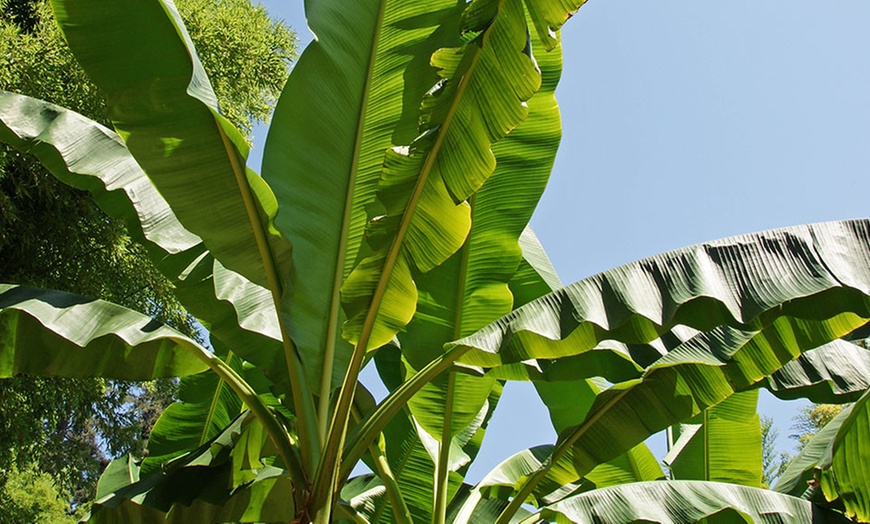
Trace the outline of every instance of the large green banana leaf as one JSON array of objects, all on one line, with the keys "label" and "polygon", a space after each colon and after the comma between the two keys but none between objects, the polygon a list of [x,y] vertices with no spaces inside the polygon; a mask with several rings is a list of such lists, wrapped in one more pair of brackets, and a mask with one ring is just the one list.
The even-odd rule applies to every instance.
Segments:
[{"label": "large green banana leaf", "polygon": [[211,358],[207,351],[190,338],[142,314],[105,301],[91,299],[68,293],[4,284],[0,285],[0,377],[10,377],[20,373],[72,377],[88,377],[97,376],[126,380],[151,380],[156,378],[183,376],[207,370],[205,361]]},{"label": "large green banana leaf", "polygon": [[[443,343],[471,333],[511,311],[513,307],[513,297],[508,285],[523,258],[518,241],[546,185],[560,139],[559,113],[554,93],[561,71],[561,49],[538,57],[537,63],[542,75],[542,87],[528,102],[528,118],[507,136],[491,147],[498,163],[495,170],[469,202],[473,226],[463,247],[441,265],[415,279],[419,295],[416,314],[405,330],[397,335],[410,376],[443,353]],[[490,392],[497,385],[492,378],[449,372],[425,385],[407,404],[410,412],[423,431],[442,445],[433,457],[438,469],[436,488],[438,511],[446,512],[447,494],[447,470],[457,470],[461,464],[449,455],[452,449],[459,451],[462,447],[450,443],[461,434],[469,434],[470,425],[478,423],[481,415],[492,409]]]},{"label": "large green banana leaf", "polygon": [[705,410],[696,417],[669,429],[669,452],[664,461],[671,471],[671,480],[694,480],[723,482],[761,488],[762,466],[762,440],[760,419],[756,412],[758,397],[757,389],[734,394],[719,404]]},{"label": "large green banana leaf", "polygon": [[[723,239],[678,250],[626,265],[583,280],[529,303],[474,334],[451,344],[458,351],[466,351],[461,361],[487,368],[531,359],[564,358],[594,350],[601,340],[611,339],[632,343],[645,343],[655,340],[675,326],[683,325],[704,331],[723,324],[749,330],[770,329],[777,319],[787,317],[799,323],[825,319],[845,310],[863,312],[870,288],[870,224],[866,221],[848,221],[799,226]],[[620,349],[602,348],[601,353],[613,353],[614,358],[631,362],[633,357]]]},{"label": "large green banana leaf", "polygon": [[609,338],[631,342],[647,342],[676,324],[709,329],[718,323],[738,325],[743,329],[728,328],[697,336],[661,358],[646,370],[642,379],[618,384],[599,396],[586,421],[560,434],[553,462],[523,483],[520,500],[534,491],[539,497],[554,490],[565,475],[579,479],[599,464],[620,455],[654,432],[698,414],[737,391],[747,389],[803,352],[842,336],[867,322],[867,222],[849,222],[808,226],[746,236],[669,253],[599,275],[532,302],[484,330],[454,344],[454,352],[471,351],[464,359],[471,363],[489,365],[532,358],[568,356],[597,347],[598,341]]},{"label": "large green banana leaf", "polygon": [[[305,3],[309,27],[319,37],[306,48],[296,65],[277,105],[264,152],[263,176],[273,187],[282,207],[276,223],[293,241],[296,271],[293,277],[293,293],[285,296],[285,306],[293,318],[289,328],[306,364],[306,376],[322,397],[341,382],[352,348],[339,337],[344,316],[340,308],[339,287],[358,259],[367,220],[367,207],[373,205],[385,151],[391,147],[410,143],[416,135],[420,98],[438,80],[428,66],[429,57],[439,48],[459,45],[458,19],[462,6],[451,0],[431,2],[401,2],[380,0],[355,2],[325,1]],[[299,104],[300,99],[323,102]]]},{"label": "large green banana leaf", "polygon": [[240,133],[220,115],[215,96],[172,2],[69,2],[59,0],[53,3],[56,18],[77,60],[96,84],[106,93],[110,116],[130,151],[146,172],[184,226],[201,238],[211,253],[227,267],[258,284],[279,292],[280,280],[290,272],[290,244],[271,224],[278,207],[274,195],[262,179],[244,168],[248,147]]},{"label": "large green banana leaf", "polygon": [[[172,1],[113,3],[108,7],[97,3],[56,1],[52,3],[59,24],[73,52],[92,80],[106,93],[110,117],[131,153],[169,204],[180,222],[203,240],[211,255],[224,267],[269,292],[272,304],[261,316],[272,318],[285,290],[285,281],[292,271],[291,244],[273,225],[278,203],[265,181],[244,166],[249,148],[244,138],[219,112],[215,96]],[[286,372],[277,374],[288,378],[292,394],[286,396],[303,422],[304,431],[300,436],[304,442],[317,442],[313,404],[291,340],[281,335],[281,347],[268,342],[255,348],[272,354],[251,360],[267,369]],[[250,356],[230,341],[226,341],[242,359]],[[201,260],[199,266],[217,272],[216,266]],[[312,444],[306,462],[313,463],[316,450]],[[286,366],[273,365],[282,355]],[[221,287],[217,275],[213,286]],[[138,24],[126,23],[135,18]],[[207,302],[210,311],[217,309]]]},{"label": "large green banana leaf", "polygon": [[670,481],[666,482],[646,482],[622,485],[588,492],[567,498],[541,510],[541,517],[557,523],[569,523],[624,524],[636,522],[667,524],[705,521],[726,523],[743,522],[747,524],[773,522],[806,523],[813,522],[836,523],[846,523],[851,521],[843,515],[798,498],[762,489],[723,483],[696,481]]},{"label": "large green banana leaf", "polygon": [[345,338],[366,350],[375,349],[386,343],[412,319],[417,299],[412,272],[426,273],[442,263],[459,250],[465,241],[471,226],[469,199],[493,173],[496,162],[490,147],[525,119],[528,111],[524,102],[540,88],[540,77],[529,55],[522,4],[516,0],[477,0],[466,6],[459,30],[478,35],[462,47],[441,49],[434,54],[431,61],[441,79],[422,101],[420,136],[412,144],[387,151],[377,190],[377,197],[385,212],[368,226],[371,254],[363,258],[342,285],[342,298],[348,319],[343,331]]},{"label": "large green banana leaf", "polygon": [[[442,352],[441,343],[456,337],[458,333],[470,332],[511,309],[511,295],[506,285],[516,270],[521,257],[517,241],[545,184],[559,140],[558,111],[553,94],[561,68],[561,53],[555,52],[539,61],[545,86],[528,102],[530,117],[492,149],[498,160],[498,168],[471,201],[473,227],[465,246],[447,262],[415,280],[421,296],[415,318],[399,337],[409,376],[415,371],[414,365],[425,365]],[[426,386],[409,403],[410,413],[415,417],[403,423],[403,430],[387,429],[387,455],[395,465],[394,471],[418,521],[431,519],[434,465],[445,462],[440,474],[450,480],[450,487],[436,485],[435,491],[441,490],[441,511],[447,498],[452,497],[461,480],[453,471],[460,472],[479,447],[487,418],[494,408],[493,381],[465,374],[452,374]],[[382,369],[387,356],[383,351],[376,357]],[[496,259],[490,255],[497,252],[503,256]],[[450,441],[448,446],[440,445],[446,438]]]}]

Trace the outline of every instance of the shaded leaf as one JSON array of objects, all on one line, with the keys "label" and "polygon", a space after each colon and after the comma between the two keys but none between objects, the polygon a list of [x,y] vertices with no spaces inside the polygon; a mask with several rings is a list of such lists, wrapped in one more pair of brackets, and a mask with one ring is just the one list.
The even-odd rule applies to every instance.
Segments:
[{"label": "shaded leaf", "polygon": [[843,340],[837,340],[802,354],[794,361],[788,363],[781,369],[764,380],[761,384],[779,398],[787,400],[798,398],[806,398],[816,403],[840,403],[856,401],[870,386],[870,351],[859,345]]},{"label": "shaded leaf", "polygon": [[844,416],[835,419],[840,425],[828,451],[823,457],[819,464],[821,471],[820,485],[827,500],[840,500],[845,506],[847,515],[863,522],[870,520],[870,471],[867,466],[870,462],[870,401],[870,390],[852,406],[850,412]]},{"label": "shaded leaf", "polygon": [[[213,522],[291,521],[295,516],[291,483],[282,470],[260,463],[259,458],[264,442],[262,426],[246,411],[218,434],[196,450],[180,457],[165,465],[162,471],[140,480],[139,466],[125,457],[117,460],[108,468],[111,474],[101,481],[99,499],[95,502],[89,522],[100,523],[143,522],[190,522],[194,520]],[[238,459],[252,454],[258,458],[254,463],[240,463]],[[239,473],[247,473],[246,480],[239,482]]]}]

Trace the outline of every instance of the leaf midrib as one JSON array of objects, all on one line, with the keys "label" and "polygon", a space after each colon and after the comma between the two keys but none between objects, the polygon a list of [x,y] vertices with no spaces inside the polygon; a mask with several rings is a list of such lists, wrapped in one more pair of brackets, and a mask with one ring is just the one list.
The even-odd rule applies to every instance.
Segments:
[{"label": "leaf midrib", "polygon": [[241,164],[234,148],[219,121],[215,119],[215,123],[234,173],[236,181],[246,209],[269,284],[275,310],[281,332],[285,358],[289,374],[294,405],[300,428],[299,436],[303,450],[307,450],[303,461],[310,469],[316,462],[319,449],[315,427],[311,418],[317,416],[313,411],[313,402],[308,391],[303,389],[304,377],[301,369],[297,366],[295,346],[290,338],[280,311],[281,299],[283,289],[275,260],[256,206],[251,188],[246,179],[246,169]]},{"label": "leaf midrib", "polygon": [[[473,44],[474,50],[471,64],[457,87],[457,94],[439,130],[433,147],[428,153],[414,189],[402,216],[397,233],[389,250],[383,266],[381,276],[375,289],[362,328],[360,336],[351,356],[351,360],[342,386],[324,453],[318,472],[323,477],[337,475],[339,468],[335,467],[339,450],[343,447],[350,406],[353,398],[353,385],[357,379],[364,355],[373,330],[380,306],[391,278],[392,271],[396,263],[417,204],[451,123],[457,107],[466,89],[482,51],[482,47]],[[321,481],[321,490],[327,489]]]},{"label": "leaf midrib", "polygon": [[337,337],[340,306],[340,290],[344,276],[344,268],[353,206],[354,192],[358,171],[359,157],[361,152],[366,113],[368,109],[369,96],[381,33],[386,4],[386,0],[382,0],[380,4],[366,73],[366,77],[361,97],[360,108],[357,120],[357,126],[348,180],[338,248],[338,256],[334,267],[333,283],[328,320],[320,387],[320,404],[318,408],[318,431],[321,441],[325,443],[328,426],[329,401],[332,384],[332,377]]},{"label": "leaf midrib", "polygon": [[[206,443],[209,439],[208,432],[214,418],[218,403],[220,398],[220,394],[225,384],[223,380],[219,377],[212,400],[209,407],[199,442],[200,446]],[[233,352],[229,352],[225,361],[228,366],[230,366],[234,356]]]}]

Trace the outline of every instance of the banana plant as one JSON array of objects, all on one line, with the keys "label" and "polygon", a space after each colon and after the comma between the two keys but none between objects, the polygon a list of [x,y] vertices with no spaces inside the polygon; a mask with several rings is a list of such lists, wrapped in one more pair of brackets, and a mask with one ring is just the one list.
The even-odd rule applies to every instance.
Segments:
[{"label": "banana plant", "polygon": [[[0,287],[0,377],[21,373],[144,380],[181,376],[179,399],[162,415],[150,437],[147,457],[120,457],[101,478],[90,522],[588,522],[683,522],[739,516],[745,521],[867,520],[866,437],[867,350],[844,340],[870,322],[870,221],[854,221],[800,226],[714,241],[642,260],[563,287],[527,224],[546,184],[561,136],[555,93],[561,70],[560,29],[583,0],[306,0],[307,21],[316,38],[300,57],[278,103],[264,152],[262,175],[246,167],[248,143],[225,119],[172,0],[51,0],[59,24],[78,61],[106,95],[113,131],[53,104],[0,91],[0,140],[39,158],[58,179],[91,193],[108,215],[122,219],[209,334],[206,347],[140,314],[97,299],[9,284]],[[830,443],[832,451],[802,460],[783,493],[761,490],[752,449],[743,454],[736,474],[726,456],[759,446],[753,396],[761,386],[784,398],[859,400]],[[558,440],[511,456],[474,486],[464,481],[507,380],[532,381],[548,408]],[[668,427],[674,436],[669,479],[642,442]],[[358,380],[363,366],[374,366],[390,393],[378,403]],[[810,499],[792,485],[812,476],[823,489]],[[361,461],[372,473],[352,476]]]}]

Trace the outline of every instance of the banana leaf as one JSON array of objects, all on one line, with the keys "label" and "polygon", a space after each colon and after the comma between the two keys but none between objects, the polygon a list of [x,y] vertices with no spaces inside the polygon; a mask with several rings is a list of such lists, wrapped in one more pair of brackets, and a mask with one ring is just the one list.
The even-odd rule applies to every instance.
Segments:
[{"label": "banana leaf", "polygon": [[140,479],[140,466],[127,456],[114,460],[101,478],[89,521],[94,523],[137,522],[189,522],[193,520],[205,520],[211,522],[254,522],[291,520],[296,516],[291,482],[282,470],[260,461],[265,439],[262,428],[249,412],[243,412],[218,434],[197,449],[166,464],[159,473]]},{"label": "banana leaf", "polygon": [[567,498],[543,509],[539,516],[557,523],[578,523],[623,524],[635,522],[669,524],[675,522],[698,522],[707,519],[712,522],[744,522],[748,524],[760,522],[809,522],[842,523],[851,522],[843,515],[801,499],[762,489],[722,483],[695,481],[670,481],[666,482],[645,482],[621,485],[588,492]]},{"label": "banana leaf", "polygon": [[10,377],[20,373],[81,378],[96,376],[126,380],[151,380],[158,378],[190,375],[206,370],[209,353],[190,338],[142,314],[105,301],[85,298],[74,294],[5,284],[0,285],[0,377]]},{"label": "banana leaf", "polygon": [[[262,179],[245,168],[248,146],[240,133],[220,115],[215,96],[174,5],[170,2],[115,2],[108,6],[97,2],[68,2],[59,0],[52,3],[57,21],[77,60],[91,78],[106,94],[110,117],[129,150],[169,204],[183,226],[201,238],[211,254],[228,268],[239,273],[254,283],[274,290],[291,271],[290,244],[274,227],[273,220],[278,208],[274,195]],[[138,20],[137,24],[126,23],[132,19]]]},{"label": "banana leaf", "polygon": [[671,480],[694,480],[722,482],[760,488],[762,475],[762,440],[760,419],[756,412],[758,400],[758,390],[752,390],[735,394],[697,416],[669,429],[669,452],[663,461],[671,470]]}]

